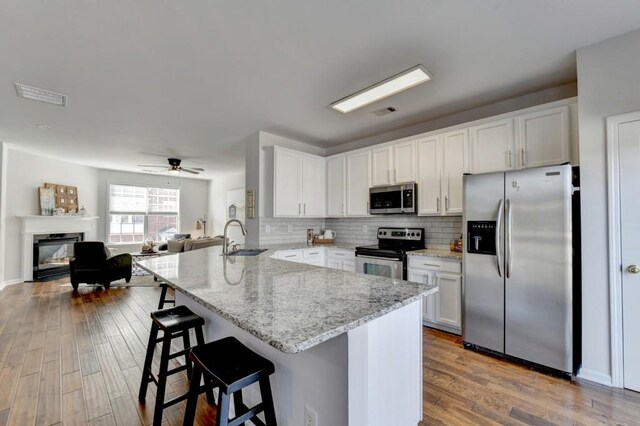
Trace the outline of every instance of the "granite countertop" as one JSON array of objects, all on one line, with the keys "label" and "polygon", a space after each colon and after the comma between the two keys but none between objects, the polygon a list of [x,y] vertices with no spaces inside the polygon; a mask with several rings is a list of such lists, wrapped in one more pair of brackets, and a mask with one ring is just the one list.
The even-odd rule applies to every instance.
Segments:
[{"label": "granite countertop", "polygon": [[335,242],[331,244],[309,244],[305,242],[294,242],[292,243],[270,244],[268,247],[271,254],[277,251],[288,250],[302,249],[311,248],[334,248],[350,250],[354,250],[358,246],[364,245],[360,243],[346,242]]},{"label": "granite countertop", "polygon": [[420,256],[440,258],[448,260],[462,260],[462,253],[457,252],[453,252],[448,249],[420,249],[422,250],[409,251],[406,255],[415,256]]},{"label": "granite countertop", "polygon": [[269,258],[274,252],[286,248],[274,247],[258,256],[250,257],[221,257],[221,245],[174,255],[153,258],[138,263],[139,266],[166,282],[178,291],[200,303],[247,332],[285,353],[295,353],[303,351],[420,299],[421,297],[438,291],[435,286],[342,271]]}]

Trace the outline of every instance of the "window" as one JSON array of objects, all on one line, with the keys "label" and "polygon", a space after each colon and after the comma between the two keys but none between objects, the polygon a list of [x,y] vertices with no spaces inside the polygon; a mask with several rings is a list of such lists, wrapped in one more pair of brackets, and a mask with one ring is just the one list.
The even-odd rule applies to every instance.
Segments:
[{"label": "window", "polygon": [[180,189],[124,185],[109,185],[109,210],[110,220],[108,232],[108,242],[113,244],[124,243],[143,243],[145,236],[151,236],[156,241],[165,241],[174,235],[178,230],[179,216],[179,204]]}]

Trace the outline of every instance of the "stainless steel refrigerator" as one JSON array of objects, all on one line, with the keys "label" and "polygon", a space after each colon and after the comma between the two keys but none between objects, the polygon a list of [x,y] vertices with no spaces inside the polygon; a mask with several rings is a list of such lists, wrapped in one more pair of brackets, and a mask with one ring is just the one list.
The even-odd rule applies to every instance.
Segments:
[{"label": "stainless steel refrigerator", "polygon": [[463,224],[466,235],[463,262],[464,285],[463,308],[463,338],[465,346],[488,350],[568,373],[573,372],[573,322],[572,189],[572,169],[570,164],[514,171],[464,176],[464,207]]}]

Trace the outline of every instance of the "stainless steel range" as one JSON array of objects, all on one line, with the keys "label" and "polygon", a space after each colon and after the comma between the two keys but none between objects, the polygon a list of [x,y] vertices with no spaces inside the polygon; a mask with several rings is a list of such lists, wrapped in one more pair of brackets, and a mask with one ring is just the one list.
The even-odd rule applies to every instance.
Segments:
[{"label": "stainless steel range", "polygon": [[379,228],[377,233],[378,245],[356,247],[356,272],[385,277],[406,280],[407,276],[407,252],[425,248],[425,234],[424,229],[418,228],[383,228]]}]

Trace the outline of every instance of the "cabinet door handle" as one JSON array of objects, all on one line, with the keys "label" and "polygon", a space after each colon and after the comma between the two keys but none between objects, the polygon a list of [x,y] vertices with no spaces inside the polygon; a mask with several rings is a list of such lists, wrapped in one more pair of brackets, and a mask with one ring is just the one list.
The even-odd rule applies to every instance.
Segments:
[{"label": "cabinet door handle", "polygon": [[301,212],[301,203],[299,203],[299,213],[298,213],[300,216]]},{"label": "cabinet door handle", "polygon": [[286,258],[290,258],[298,256],[294,254],[292,255],[285,255]]},{"label": "cabinet door handle", "polygon": [[390,183],[390,172],[391,171],[387,170],[387,182]]},{"label": "cabinet door handle", "polygon": [[318,252],[311,252],[307,254],[311,255],[317,255],[320,253]]},{"label": "cabinet door handle", "polygon": [[303,203],[303,214],[306,215],[306,203]]},{"label": "cabinet door handle", "polygon": [[371,203],[367,202],[367,213],[370,213],[370,204]]},{"label": "cabinet door handle", "polygon": [[445,196],[445,211],[449,211],[449,201],[448,196]]},{"label": "cabinet door handle", "polygon": [[425,263],[423,263],[422,266],[435,268],[439,268],[441,265]]},{"label": "cabinet door handle", "polygon": [[508,167],[511,168],[512,166],[512,151],[510,150],[508,150]]},{"label": "cabinet door handle", "polygon": [[341,206],[341,214],[344,215],[345,213],[344,207],[344,203],[342,203]]},{"label": "cabinet door handle", "polygon": [[524,148],[521,148],[521,161],[522,167],[524,167],[526,166],[526,162],[525,157],[526,153]]},{"label": "cabinet door handle", "polygon": [[437,196],[437,212],[440,212],[440,198],[441,197]]},{"label": "cabinet door handle", "polygon": [[397,170],[394,169],[394,182],[398,181],[397,180]]}]

